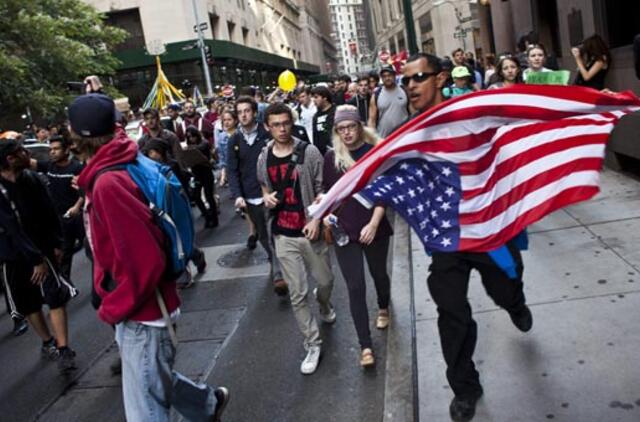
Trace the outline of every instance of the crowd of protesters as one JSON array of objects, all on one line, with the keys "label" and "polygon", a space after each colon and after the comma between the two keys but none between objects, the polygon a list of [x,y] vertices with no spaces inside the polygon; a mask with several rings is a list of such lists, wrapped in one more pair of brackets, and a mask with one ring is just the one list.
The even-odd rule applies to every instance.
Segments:
[{"label": "crowd of protesters", "polygon": [[[484,89],[499,89],[526,82],[535,73],[557,69],[557,64],[537,39],[524,40],[517,54],[488,54],[476,61],[473,54],[459,49],[442,59],[422,53],[409,58],[401,69],[387,64],[367,74],[337,77],[335,81],[310,87],[301,82],[292,94],[276,90],[267,97],[255,87],[242,87],[234,97],[211,97],[200,111],[193,100],[158,109],[142,110],[138,134],[133,140],[123,131],[127,119],[114,110],[113,100],[102,94],[98,78],[87,78],[87,95],[78,97],[69,108],[69,124],[37,127],[32,133],[5,132],[0,143],[0,257],[6,302],[14,322],[14,335],[22,335],[30,325],[42,341],[42,355],[57,360],[63,373],[75,369],[74,352],[69,346],[66,304],[77,292],[71,281],[72,255],[86,244],[93,259],[94,293],[101,320],[113,325],[120,349],[126,413],[129,420],[144,420],[148,409],[169,415],[164,397],[170,394],[160,375],[170,373],[175,350],[154,347],[169,342],[169,333],[153,293],[158,286],[173,320],[179,316],[179,298],[175,283],[190,286],[191,276],[167,279],[161,231],[155,226],[138,188],[123,170],[111,167],[135,160],[138,152],[170,168],[204,221],[204,230],[216,229],[221,208],[232,207],[247,223],[247,249],[254,250],[259,242],[270,260],[270,281],[276,294],[289,297],[306,353],[299,370],[304,374],[314,374],[323,351],[318,321],[331,325],[337,318],[331,299],[334,282],[329,251],[332,247],[348,291],[349,307],[360,347],[357,363],[366,369],[375,365],[366,292],[365,260],[377,295],[376,329],[386,329],[390,322],[390,281],[386,262],[393,230],[382,205],[369,209],[352,198],[322,220],[312,219],[307,210],[350,168],[384,138],[413,117],[443,101]],[[470,420],[482,391],[472,358],[477,334],[466,295],[469,268],[479,268],[488,294],[508,312],[518,330],[531,330],[532,316],[525,303],[521,278],[523,266],[519,251],[512,249],[520,276],[516,282],[506,278],[484,254],[434,253],[428,285],[439,312],[439,327],[449,383],[455,395],[449,411],[453,420]],[[575,84],[602,89],[612,58],[602,39],[595,34],[572,52],[577,70]],[[49,146],[49,160],[30,159],[21,139],[29,137]],[[214,393],[212,416],[218,418],[230,395],[220,386]],[[207,264],[197,247],[192,258],[201,273]],[[135,347],[126,339],[139,338],[141,328],[150,334]],[[53,332],[48,327],[41,307],[49,305]],[[150,377],[135,364],[141,359],[152,366]],[[319,315],[314,315],[310,301],[318,301]],[[148,391],[140,391],[139,384],[154,386]],[[119,216],[118,224],[111,223],[114,214]]]}]

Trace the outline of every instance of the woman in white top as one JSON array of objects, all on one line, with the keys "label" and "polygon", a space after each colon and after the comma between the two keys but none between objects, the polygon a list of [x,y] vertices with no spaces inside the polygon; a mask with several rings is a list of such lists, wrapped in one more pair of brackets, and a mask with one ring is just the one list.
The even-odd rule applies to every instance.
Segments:
[{"label": "woman in white top", "polygon": [[552,71],[544,67],[546,59],[546,52],[544,46],[540,44],[532,44],[527,48],[526,53],[527,62],[529,67],[523,71],[523,80],[526,82],[528,75],[532,73],[543,72],[547,72]]}]

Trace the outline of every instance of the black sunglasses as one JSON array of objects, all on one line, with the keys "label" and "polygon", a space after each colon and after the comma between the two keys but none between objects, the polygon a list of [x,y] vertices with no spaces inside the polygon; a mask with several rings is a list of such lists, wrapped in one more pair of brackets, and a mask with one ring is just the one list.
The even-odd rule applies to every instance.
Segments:
[{"label": "black sunglasses", "polygon": [[439,72],[419,72],[415,74],[410,76],[402,76],[401,81],[402,85],[407,86],[408,86],[411,80],[412,80],[417,83],[421,83],[425,81],[432,76],[436,76]]}]

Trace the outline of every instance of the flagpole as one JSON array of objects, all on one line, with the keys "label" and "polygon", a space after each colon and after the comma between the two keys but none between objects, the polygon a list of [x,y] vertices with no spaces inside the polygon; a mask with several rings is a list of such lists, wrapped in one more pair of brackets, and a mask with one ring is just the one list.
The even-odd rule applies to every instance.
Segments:
[{"label": "flagpole", "polygon": [[204,37],[201,27],[197,11],[196,0],[192,0],[193,8],[195,19],[195,24],[198,36],[198,47],[200,48],[202,65],[205,81],[207,88],[207,93],[208,97],[212,97],[213,95],[212,85],[206,57]]}]

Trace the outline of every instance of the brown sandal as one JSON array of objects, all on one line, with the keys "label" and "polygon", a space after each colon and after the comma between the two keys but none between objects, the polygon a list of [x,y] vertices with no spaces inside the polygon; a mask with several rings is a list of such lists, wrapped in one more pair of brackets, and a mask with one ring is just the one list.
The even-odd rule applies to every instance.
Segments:
[{"label": "brown sandal", "polygon": [[366,348],[361,351],[360,365],[365,368],[373,366],[375,363],[375,359],[372,350],[370,348]]},{"label": "brown sandal", "polygon": [[379,329],[385,329],[388,327],[389,323],[389,311],[387,310],[380,310],[377,317],[376,322],[376,327]]}]

